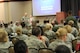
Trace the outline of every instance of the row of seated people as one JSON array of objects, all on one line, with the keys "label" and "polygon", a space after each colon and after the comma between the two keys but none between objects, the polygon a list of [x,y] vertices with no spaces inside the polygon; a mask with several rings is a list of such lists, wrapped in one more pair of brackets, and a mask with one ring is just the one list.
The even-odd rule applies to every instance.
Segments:
[{"label": "row of seated people", "polygon": [[[16,32],[12,34],[14,38],[16,38],[20,40],[22,40],[27,44],[28,48],[34,48],[38,50],[41,48],[49,48],[53,50],[54,51],[57,46],[60,45],[67,45],[65,46],[69,47],[69,48],[72,53],[72,41],[76,39],[77,37],[78,39],[77,35],[78,33],[76,29],[76,36],[73,35],[75,34],[71,33],[75,31],[72,31],[73,27],[71,26],[75,23],[72,21],[73,20],[69,21],[68,25],[67,25],[60,27],[59,26],[59,30],[58,28],[56,32],[55,32],[51,30],[52,28],[50,24],[45,24],[45,28],[44,26],[43,28],[39,26],[35,26],[35,21],[34,24],[32,26],[34,27],[28,28],[31,30],[30,33],[27,34],[27,36],[24,32],[23,34],[23,28],[20,28],[22,27],[18,24],[20,23],[16,23],[17,26],[13,27],[16,28],[12,31]],[[12,44],[12,41],[9,41],[8,34],[10,35],[7,30],[9,29],[6,30],[5,28],[0,28],[0,44],[1,48],[0,46],[1,50],[3,48],[9,48],[10,46],[14,46],[14,44]],[[30,31],[28,30],[27,30],[26,33]],[[26,31],[26,28],[25,29]]]},{"label": "row of seated people", "polygon": [[28,48],[28,46],[26,44],[23,40],[18,40],[14,45],[14,47],[10,47],[9,49],[9,53],[71,53],[70,49],[66,46],[64,45],[58,45],[55,50],[54,52],[52,49],[46,48],[41,48],[38,50],[34,48]]}]

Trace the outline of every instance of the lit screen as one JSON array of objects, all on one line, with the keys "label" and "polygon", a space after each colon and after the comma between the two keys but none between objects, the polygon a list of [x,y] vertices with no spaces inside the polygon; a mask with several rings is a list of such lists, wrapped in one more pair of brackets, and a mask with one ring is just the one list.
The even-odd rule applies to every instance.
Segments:
[{"label": "lit screen", "polygon": [[56,15],[56,12],[60,12],[61,10],[61,6],[60,2],[61,4],[60,0],[32,0],[32,3],[33,7],[32,5],[33,9],[33,16],[38,16],[51,15]]}]

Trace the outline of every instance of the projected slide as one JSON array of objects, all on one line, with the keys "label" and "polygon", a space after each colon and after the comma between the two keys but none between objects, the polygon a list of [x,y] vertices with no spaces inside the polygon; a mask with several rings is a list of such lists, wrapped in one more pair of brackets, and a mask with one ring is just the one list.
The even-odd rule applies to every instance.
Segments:
[{"label": "projected slide", "polygon": [[57,13],[55,12],[60,12],[61,11],[61,7],[60,2],[61,4],[60,0],[32,0],[32,3],[33,7],[32,5],[33,11],[33,16],[40,16],[51,15],[55,15]]}]

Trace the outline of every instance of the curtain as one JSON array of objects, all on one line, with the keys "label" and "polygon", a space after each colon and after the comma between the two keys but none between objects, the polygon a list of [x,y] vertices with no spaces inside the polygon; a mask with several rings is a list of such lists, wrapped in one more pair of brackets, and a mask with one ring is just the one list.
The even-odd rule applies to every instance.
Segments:
[{"label": "curtain", "polygon": [[71,10],[73,15],[76,16],[78,16],[78,12],[80,9],[80,0],[61,0],[61,11],[68,12],[70,10]]}]

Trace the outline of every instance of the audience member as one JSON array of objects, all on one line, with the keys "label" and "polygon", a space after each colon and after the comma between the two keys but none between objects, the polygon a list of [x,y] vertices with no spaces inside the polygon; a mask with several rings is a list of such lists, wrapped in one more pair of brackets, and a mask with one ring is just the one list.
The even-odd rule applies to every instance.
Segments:
[{"label": "audience member", "polygon": [[74,28],[75,26],[78,30],[77,19],[73,16],[71,11],[68,11],[68,14],[66,15],[68,15],[65,20],[65,21],[67,25],[69,21],[72,20],[74,21]]},{"label": "audience member", "polygon": [[0,29],[0,53],[8,53],[8,49],[10,46],[9,37],[8,39],[8,34],[4,29]]},{"label": "audience member", "polygon": [[22,40],[18,40],[14,45],[14,49],[15,53],[28,53],[28,47],[24,41]]},{"label": "audience member", "polygon": [[28,39],[28,36],[24,34],[22,34],[22,28],[17,27],[16,30],[17,35],[16,38],[18,38],[20,40],[24,40]]},{"label": "audience member", "polygon": [[42,27],[41,26],[37,26],[41,29],[41,37],[39,37],[40,41],[41,39],[43,43],[48,47],[49,45],[49,40],[45,35],[44,37],[44,32]]},{"label": "audience member", "polygon": [[53,39],[57,38],[56,37],[55,32],[50,29],[52,29],[50,24],[46,24],[45,27],[44,35],[50,40]]},{"label": "audience member", "polygon": [[55,52],[58,53],[71,53],[70,49],[66,46],[64,45],[60,45],[56,47]]},{"label": "audience member", "polygon": [[5,30],[7,31],[8,35],[9,35],[13,32],[11,28],[8,27],[8,23],[4,23]]},{"label": "audience member", "polygon": [[58,45],[65,45],[69,47],[70,49],[70,46],[65,43],[67,35],[67,30],[64,28],[59,28],[56,33],[57,39],[51,43],[50,42],[49,48],[53,50],[54,51]]},{"label": "audience member", "polygon": [[70,45],[71,49],[72,47],[72,41],[75,40],[75,36],[74,38],[73,34],[71,34],[72,28],[70,25],[65,25],[64,27],[67,31],[67,35],[65,43],[68,45]]},{"label": "audience member", "polygon": [[27,35],[27,31],[28,32],[26,28],[25,22],[21,22],[22,30],[22,34],[23,34]]},{"label": "audience member", "polygon": [[74,21],[70,20],[68,23],[68,26],[69,24],[72,28],[72,31],[71,32],[74,36],[75,37],[79,36],[78,35],[78,31],[74,26]]},{"label": "audience member", "polygon": [[27,38],[25,41],[28,46],[28,48],[36,48],[34,49],[46,48],[46,45],[42,44],[44,43],[38,38],[41,37],[41,31],[39,27],[36,27],[32,28],[32,34],[27,41]]}]

